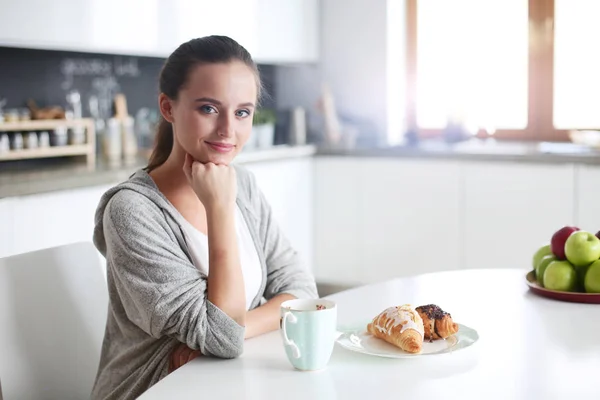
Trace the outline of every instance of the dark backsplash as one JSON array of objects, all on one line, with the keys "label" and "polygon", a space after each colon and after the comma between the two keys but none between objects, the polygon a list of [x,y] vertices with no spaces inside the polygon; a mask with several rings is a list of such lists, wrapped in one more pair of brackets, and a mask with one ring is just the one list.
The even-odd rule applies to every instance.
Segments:
[{"label": "dark backsplash", "polygon": [[[39,107],[54,106],[69,107],[65,97],[71,90],[77,90],[81,95],[83,117],[90,117],[89,98],[96,95],[102,104],[103,98],[108,107],[112,107],[112,99],[117,92],[126,94],[129,114],[133,116],[142,108],[157,109],[158,75],[164,62],[162,58],[120,56],[112,55],[0,47],[0,99],[7,99],[5,109],[16,108],[25,108],[29,99],[34,100]],[[268,94],[263,104],[264,107],[275,107],[275,65],[258,65]]]}]

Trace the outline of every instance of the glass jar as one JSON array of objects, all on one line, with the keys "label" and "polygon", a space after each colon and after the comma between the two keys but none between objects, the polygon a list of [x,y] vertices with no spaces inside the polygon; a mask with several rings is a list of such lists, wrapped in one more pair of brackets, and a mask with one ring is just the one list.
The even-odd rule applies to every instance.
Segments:
[{"label": "glass jar", "polygon": [[36,133],[37,132],[28,132],[24,134],[24,147],[28,149],[33,149],[38,148],[38,137]]},{"label": "glass jar", "polygon": [[49,147],[50,145],[50,136],[48,131],[43,131],[39,133],[38,143],[39,147]]},{"label": "glass jar", "polygon": [[4,115],[5,122],[18,122],[19,120],[19,113],[18,109],[7,109],[5,114]]},{"label": "glass jar", "polygon": [[19,110],[19,120],[22,121],[27,121],[31,120],[31,114],[30,110],[26,108],[23,108]]},{"label": "glass jar", "polygon": [[86,131],[85,127],[81,126],[74,126],[73,128],[69,129],[69,139],[68,141],[70,145],[80,145],[85,143],[86,141]]},{"label": "glass jar", "polygon": [[10,144],[11,151],[12,150],[19,150],[23,149],[23,136],[21,132],[14,132],[11,137]]},{"label": "glass jar", "polygon": [[10,150],[10,146],[8,134],[3,132],[0,132],[0,154],[8,152]]},{"label": "glass jar", "polygon": [[64,126],[59,126],[51,133],[50,138],[50,142],[51,146],[64,146],[68,144],[68,131],[66,127]]}]

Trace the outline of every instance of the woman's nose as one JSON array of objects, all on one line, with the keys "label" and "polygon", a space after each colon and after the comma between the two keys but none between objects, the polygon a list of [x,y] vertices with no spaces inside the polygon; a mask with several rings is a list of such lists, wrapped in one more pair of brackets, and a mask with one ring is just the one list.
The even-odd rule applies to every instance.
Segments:
[{"label": "woman's nose", "polygon": [[219,119],[218,128],[217,126],[218,131],[218,135],[225,138],[228,138],[233,136],[234,128],[233,130],[234,124],[234,118],[225,114],[222,114]]}]

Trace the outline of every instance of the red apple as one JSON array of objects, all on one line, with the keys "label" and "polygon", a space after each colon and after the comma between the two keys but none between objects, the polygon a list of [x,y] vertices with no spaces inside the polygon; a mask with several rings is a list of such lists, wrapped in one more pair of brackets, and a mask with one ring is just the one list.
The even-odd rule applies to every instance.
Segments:
[{"label": "red apple", "polygon": [[600,231],[598,231],[595,236],[599,238],[600,240]]},{"label": "red apple", "polygon": [[551,239],[550,245],[552,253],[560,260],[566,260],[565,249],[565,243],[569,236],[573,233],[580,230],[579,228],[571,226],[565,226],[554,233]]}]

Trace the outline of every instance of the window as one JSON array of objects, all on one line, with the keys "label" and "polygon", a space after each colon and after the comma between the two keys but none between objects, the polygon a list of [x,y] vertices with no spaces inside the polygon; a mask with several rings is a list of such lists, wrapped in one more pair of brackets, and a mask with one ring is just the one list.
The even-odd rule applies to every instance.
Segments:
[{"label": "window", "polygon": [[554,102],[553,106],[554,114],[553,122],[557,128],[572,129],[600,128],[600,26],[598,22],[600,15],[600,0],[554,0],[555,12],[554,45]]},{"label": "window", "polygon": [[600,16],[600,0],[407,0],[407,116],[409,125],[417,128],[422,136],[436,136],[451,121],[459,121],[472,131],[493,132],[496,137],[511,139],[551,140],[568,140],[567,129],[600,128],[600,46],[600,26],[596,22]]}]

